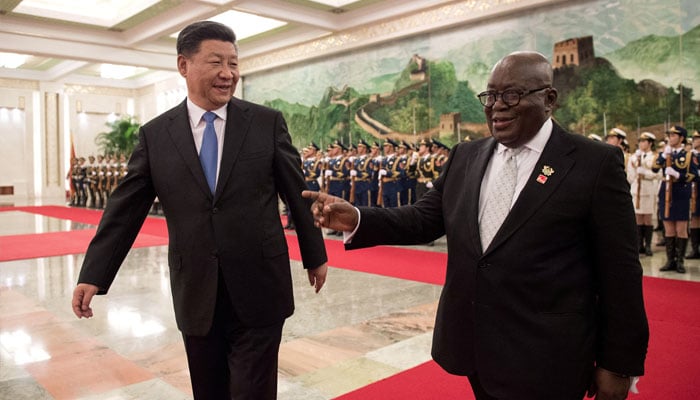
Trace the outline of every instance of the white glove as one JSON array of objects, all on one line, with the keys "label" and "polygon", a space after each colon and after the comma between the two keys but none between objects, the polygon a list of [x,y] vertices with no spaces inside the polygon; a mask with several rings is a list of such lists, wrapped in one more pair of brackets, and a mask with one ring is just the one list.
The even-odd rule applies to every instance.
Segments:
[{"label": "white glove", "polygon": [[419,154],[417,152],[413,152],[411,157],[414,161],[418,159],[419,158]]},{"label": "white glove", "polygon": [[665,174],[668,176],[670,176],[677,179],[680,177],[680,173],[671,167],[666,167],[665,170]]},{"label": "white glove", "polygon": [[635,156],[638,158],[640,158],[642,155],[643,154],[641,150],[639,149],[635,152]]},{"label": "white glove", "polygon": [[426,184],[426,186],[428,189],[432,189],[433,188],[433,184],[432,181],[428,181]]},{"label": "white glove", "polygon": [[664,149],[663,155],[664,154],[666,156],[670,155],[672,153],[672,149],[671,146],[667,145]]},{"label": "white glove", "polygon": [[697,149],[692,149],[692,153],[696,155],[700,154],[700,151],[696,150]]},{"label": "white glove", "polygon": [[347,159],[351,162],[355,162],[353,161],[357,158],[355,156],[351,156]]},{"label": "white glove", "polygon": [[350,174],[352,177],[356,177],[357,175],[357,171],[355,170],[350,170]]},{"label": "white glove", "polygon": [[645,172],[645,168],[640,166],[641,167],[637,167],[636,171],[638,175],[644,175]]},{"label": "white glove", "polygon": [[387,175],[387,170],[383,169],[380,169],[379,172],[379,176],[381,177]]},{"label": "white glove", "polygon": [[333,171],[331,170],[325,170],[325,176],[327,177],[331,177],[333,175]]}]

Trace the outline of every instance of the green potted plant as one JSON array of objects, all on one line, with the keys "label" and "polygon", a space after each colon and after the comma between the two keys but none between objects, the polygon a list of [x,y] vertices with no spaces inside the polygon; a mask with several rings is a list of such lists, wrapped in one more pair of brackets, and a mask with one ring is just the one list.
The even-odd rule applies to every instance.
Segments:
[{"label": "green potted plant", "polygon": [[102,132],[97,135],[95,141],[100,151],[104,154],[123,154],[129,157],[138,142],[138,130],[140,125],[132,116],[125,116],[112,122],[105,123],[111,130],[107,132]]}]

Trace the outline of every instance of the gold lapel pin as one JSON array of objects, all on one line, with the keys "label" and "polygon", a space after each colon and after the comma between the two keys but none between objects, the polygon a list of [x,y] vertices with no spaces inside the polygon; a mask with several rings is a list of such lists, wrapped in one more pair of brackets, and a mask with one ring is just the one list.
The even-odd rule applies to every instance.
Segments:
[{"label": "gold lapel pin", "polygon": [[538,183],[542,184],[546,183],[546,182],[550,176],[554,173],[554,169],[551,167],[547,165],[545,165],[542,169],[541,174],[539,174],[536,180]]}]

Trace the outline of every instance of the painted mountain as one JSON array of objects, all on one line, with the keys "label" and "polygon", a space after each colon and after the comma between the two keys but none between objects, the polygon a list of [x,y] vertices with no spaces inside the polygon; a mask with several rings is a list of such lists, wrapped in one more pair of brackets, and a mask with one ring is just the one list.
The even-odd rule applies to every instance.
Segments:
[{"label": "painted mountain", "polygon": [[604,55],[615,67],[621,76],[639,81],[647,79],[655,81],[665,86],[676,88],[680,84],[693,89],[695,100],[700,99],[700,25],[679,36],[663,36],[649,35],[631,42],[619,49]]}]

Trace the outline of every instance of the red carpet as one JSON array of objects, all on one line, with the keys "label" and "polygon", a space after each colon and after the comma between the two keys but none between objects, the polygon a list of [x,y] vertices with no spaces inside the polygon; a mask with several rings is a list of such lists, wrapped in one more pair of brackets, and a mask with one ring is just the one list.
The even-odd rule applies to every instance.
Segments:
[{"label": "red carpet", "polygon": [[[95,229],[89,229],[64,232],[55,232],[35,234],[0,236],[0,262],[13,260],[26,259],[84,253],[90,241],[93,237],[95,233]],[[141,233],[136,238],[133,248],[164,245],[167,244],[167,237],[158,236]]]},{"label": "red carpet", "polygon": [[[438,252],[416,250],[405,248],[386,246],[381,246],[359,250],[345,251],[341,240],[325,240],[327,254],[329,259],[328,264],[334,267],[404,279],[439,285],[443,284],[445,279],[447,258],[446,254]],[[286,235],[291,259],[301,260],[297,238],[293,235]]]},{"label": "red carpet", "polygon": [[[695,400],[700,398],[700,383],[696,380],[700,365],[700,311],[700,283],[645,277],[644,286],[647,311],[650,327],[650,340],[646,366],[646,374],[638,384],[639,394],[630,394],[629,400]],[[433,362],[429,362],[336,398],[336,400],[397,400],[474,399],[466,379],[449,375]]]},{"label": "red carpet", "polygon": [[[694,400],[700,398],[700,384],[695,379],[700,367],[700,301],[700,283],[644,277],[645,298],[651,333],[645,375],[638,385],[641,394],[629,396],[633,400]],[[439,285],[444,282],[447,255],[443,253],[392,247],[379,247],[345,252],[340,240],[325,240],[330,266]],[[432,361],[338,397],[337,400],[376,400],[409,399],[414,400],[473,399],[467,379],[449,375]],[[0,237],[0,259],[5,259],[8,252],[16,255],[14,259],[84,252],[94,230],[77,231]],[[61,207],[13,207],[0,210],[19,210],[96,225],[101,215],[99,211]],[[167,234],[164,219],[148,217],[134,247],[167,244]],[[300,260],[297,236],[287,235],[291,259]]]}]

